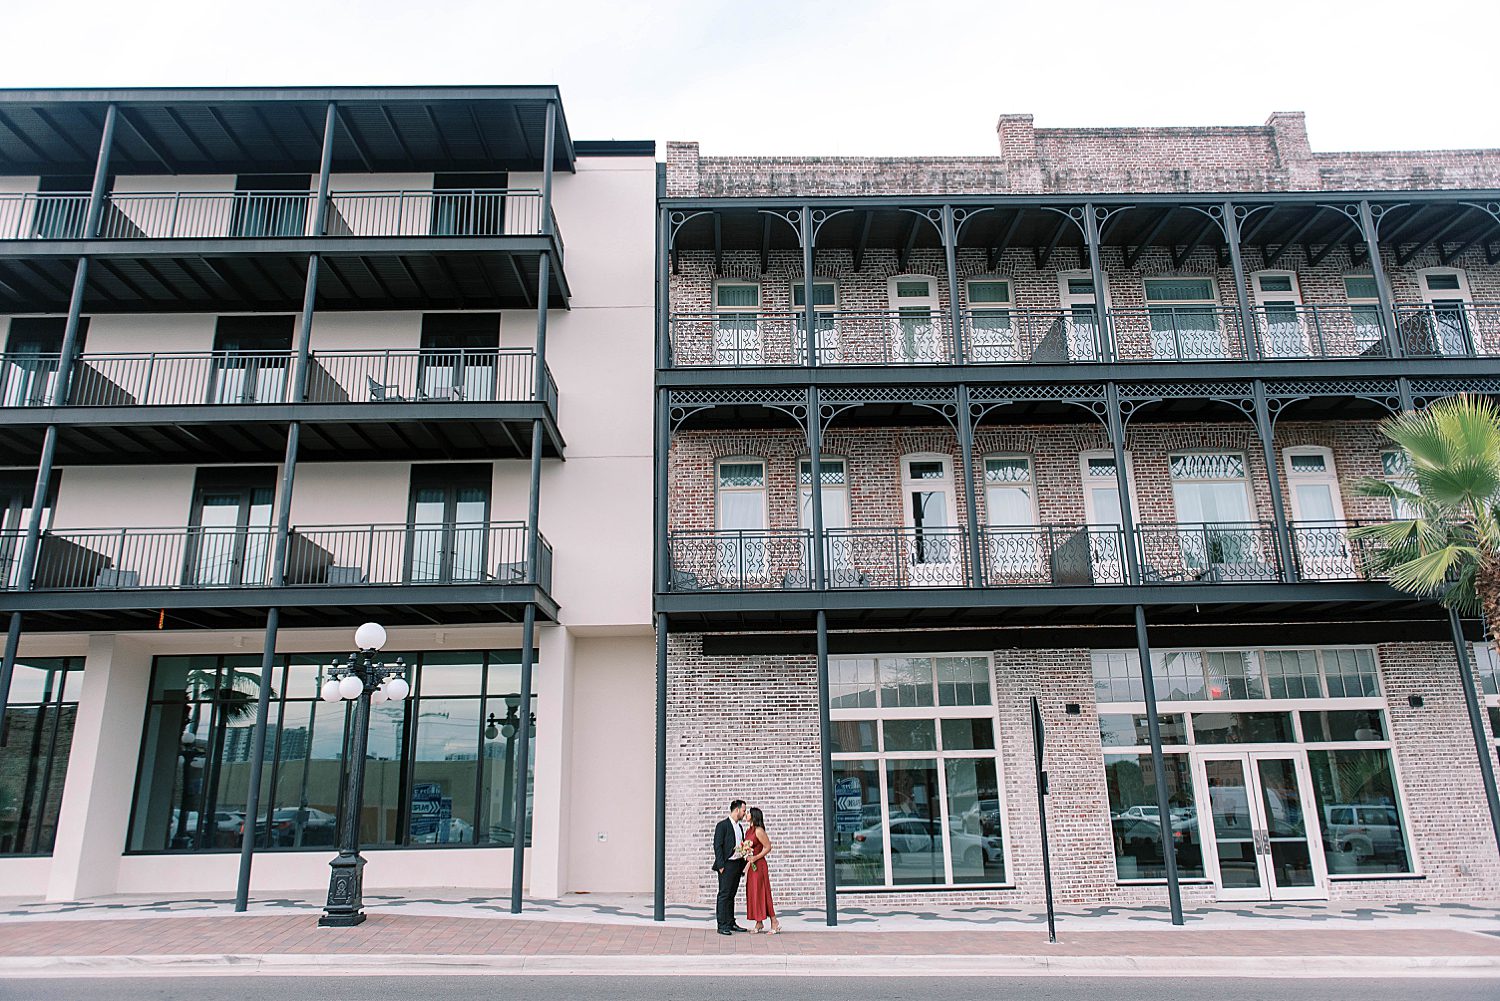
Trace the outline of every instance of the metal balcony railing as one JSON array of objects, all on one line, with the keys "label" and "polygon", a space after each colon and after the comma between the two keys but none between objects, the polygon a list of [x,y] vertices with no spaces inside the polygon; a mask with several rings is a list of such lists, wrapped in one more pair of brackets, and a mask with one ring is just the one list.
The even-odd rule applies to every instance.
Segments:
[{"label": "metal balcony railing", "polygon": [[669,542],[669,589],[676,591],[724,590],[760,590],[778,588],[808,588],[811,580],[811,533],[801,530],[721,530],[713,531],[672,533]]},{"label": "metal balcony railing", "polygon": [[1147,523],[1136,527],[1143,584],[1231,583],[1279,581],[1283,579],[1273,525],[1269,522],[1240,523]]},{"label": "metal balcony railing", "polygon": [[[808,342],[805,315],[800,312],[776,313],[677,313],[671,318],[671,364],[681,367],[719,366],[729,367],[807,365]],[[945,316],[937,312],[859,311],[818,312],[813,320],[818,365],[911,365],[952,364],[953,344]]]},{"label": "metal balcony railing", "polygon": [[[545,539],[539,540],[538,566],[534,574],[526,566],[526,524],[517,522],[416,525],[297,526],[289,531],[284,586],[340,586],[449,584],[537,584],[551,590],[552,551]],[[96,590],[254,588],[269,586],[275,531],[269,526],[48,530],[40,536],[32,590]],[[0,537],[0,567],[20,551],[19,533]],[[8,570],[1,578],[8,589],[17,587],[16,572]]]},{"label": "metal balcony railing", "polygon": [[1024,527],[989,526],[981,529],[982,565],[986,585],[992,587],[1052,586],[1072,586],[1126,583],[1127,568],[1124,533],[1118,526],[1077,524]]},{"label": "metal balcony railing", "polygon": [[1394,306],[1399,342],[1407,357],[1500,357],[1500,304],[1482,303],[1457,305],[1405,303]]},{"label": "metal balcony railing", "polygon": [[824,562],[831,588],[971,587],[968,534],[961,528],[935,528],[879,527],[830,529],[826,533],[827,557]]},{"label": "metal balcony railing", "polygon": [[1377,305],[1330,304],[1297,306],[1285,305],[1259,307],[1254,310],[1255,338],[1261,356],[1268,359],[1325,358],[1385,358],[1391,355],[1390,346],[1383,329]]},{"label": "metal balcony railing", "polygon": [[1238,310],[1208,305],[1171,306],[1154,305],[1143,309],[1111,309],[1108,314],[1116,357],[1123,361],[1204,361],[1245,359],[1247,355]]},{"label": "metal balcony railing", "polygon": [[1357,537],[1352,534],[1353,529],[1379,522],[1356,520],[1352,521],[1294,522],[1289,527],[1293,554],[1299,575],[1303,580],[1366,581],[1383,579],[1376,558],[1385,546],[1377,539]]},{"label": "metal balcony railing", "polygon": [[[96,238],[110,240],[236,238],[295,238],[315,235],[315,191],[234,191],[108,192]],[[462,189],[448,190],[344,191],[330,193],[324,229],[329,237],[442,236],[535,236],[544,234],[544,200],[540,189]],[[34,193],[0,194],[0,239],[84,239],[90,194],[86,193]],[[560,250],[563,242],[554,213],[549,219]]]},{"label": "metal balcony railing", "polygon": [[[453,350],[388,349],[375,351],[313,352],[309,360],[306,403],[465,401],[486,403],[529,402],[535,399],[535,352],[529,349],[465,349]],[[78,355],[72,369],[67,406],[170,406],[216,404],[279,404],[291,402],[291,376],[294,359],[290,352],[216,351]],[[56,406],[57,354],[0,354],[0,407]],[[545,400],[556,414],[557,386],[549,370],[544,379]]]},{"label": "metal balcony railing", "polygon": [[1042,364],[1099,361],[1102,356],[1097,319],[1092,310],[1047,310],[986,309],[966,311],[962,316],[965,361],[971,364]]}]

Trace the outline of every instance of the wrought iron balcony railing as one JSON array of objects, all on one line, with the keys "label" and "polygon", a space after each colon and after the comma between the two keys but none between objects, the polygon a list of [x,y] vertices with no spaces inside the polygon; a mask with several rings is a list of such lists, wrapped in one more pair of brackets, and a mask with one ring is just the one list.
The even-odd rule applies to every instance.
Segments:
[{"label": "wrought iron balcony railing", "polygon": [[[107,194],[96,238],[108,240],[238,238],[294,238],[314,235],[316,193],[309,191],[237,191],[114,192]],[[533,236],[544,235],[543,194],[537,189],[341,191],[329,195],[324,230],[329,237]],[[75,240],[85,238],[89,193],[28,193],[0,195],[0,240]],[[560,250],[563,241],[553,214],[551,225]]]},{"label": "wrought iron balcony railing", "polygon": [[[306,402],[315,404],[450,401],[490,403],[534,401],[536,397],[535,354],[531,349],[469,349],[447,350],[386,349],[373,351],[316,351],[309,358]],[[74,362],[66,406],[172,406],[218,404],[282,404],[290,401],[293,356],[290,352],[215,351],[80,355]],[[57,354],[0,354],[0,408],[57,406],[56,379],[60,358]],[[544,377],[545,401],[556,414],[557,388],[549,370]]]},{"label": "wrought iron balcony railing", "polygon": [[1075,524],[1026,527],[990,526],[981,529],[982,565],[986,585],[992,587],[1062,586],[1122,584],[1128,579],[1124,532],[1116,526]]},{"label": "wrought iron balcony railing", "polygon": [[1247,358],[1239,313],[1235,309],[1206,305],[1173,306],[1154,305],[1143,309],[1110,309],[1108,316],[1115,354],[1122,361],[1182,362],[1234,360]]},{"label": "wrought iron balcony railing", "polygon": [[1045,364],[1098,361],[1103,357],[1097,318],[1092,310],[1049,310],[986,309],[966,311],[962,316],[964,360],[972,364]]},{"label": "wrought iron balcony railing", "polygon": [[[809,357],[805,315],[800,312],[776,313],[678,313],[671,318],[671,364],[681,367],[736,367],[806,365]],[[945,316],[936,312],[862,311],[818,312],[813,320],[818,365],[940,365],[953,363],[953,344]]]},{"label": "wrought iron balcony railing", "polygon": [[1143,583],[1150,584],[1226,583],[1279,581],[1283,579],[1273,524],[1269,522],[1240,523],[1145,523],[1136,527]]},{"label": "wrought iron balcony railing", "polygon": [[1254,310],[1256,343],[1262,357],[1270,359],[1325,358],[1384,358],[1392,355],[1380,318],[1379,306],[1374,305],[1320,304],[1299,306],[1285,305],[1262,306]]},{"label": "wrought iron balcony railing", "polygon": [[[538,565],[533,573],[526,561],[526,525],[518,522],[403,525],[302,526],[290,529],[283,585],[288,586],[335,586],[457,584],[536,584],[551,590],[552,551],[545,539],[540,539]],[[275,531],[268,526],[46,530],[40,537],[31,589],[41,591],[166,589],[262,588],[269,585]],[[14,563],[20,552],[20,533],[0,537],[0,579],[9,590],[18,586]]]},{"label": "wrought iron balcony railing", "polygon": [[1493,303],[1457,304],[1401,304],[1394,306],[1399,342],[1407,357],[1500,357],[1500,304]]},{"label": "wrought iron balcony railing", "polygon": [[1299,576],[1305,580],[1348,581],[1365,581],[1382,579],[1377,558],[1384,547],[1379,540],[1354,536],[1353,529],[1378,522],[1356,521],[1294,522],[1289,527],[1293,552]]}]

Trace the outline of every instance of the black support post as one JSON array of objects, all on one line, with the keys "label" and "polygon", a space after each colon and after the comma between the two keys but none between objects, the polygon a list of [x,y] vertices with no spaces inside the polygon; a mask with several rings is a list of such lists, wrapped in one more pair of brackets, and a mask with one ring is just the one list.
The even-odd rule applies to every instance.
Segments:
[{"label": "black support post", "polygon": [[522,912],[526,841],[530,830],[526,812],[529,790],[529,763],[536,606],[534,602],[529,602],[525,607],[523,620],[521,670],[518,715],[516,758],[515,798],[513,808],[513,846],[510,910],[514,915]]},{"label": "black support post", "polygon": [[1094,292],[1098,347],[1102,360],[1116,360],[1117,354],[1113,333],[1108,324],[1108,314],[1106,305],[1105,278],[1101,249],[1101,236],[1094,204],[1090,203],[1084,206],[1083,230],[1090,259],[1090,269]]},{"label": "black support post", "polygon": [[832,774],[827,619],[825,610],[819,609],[816,619],[817,679],[818,685],[823,852],[823,866],[826,924],[832,928],[838,924],[835,853],[835,810]]},{"label": "black support post", "polygon": [[1134,609],[1135,627],[1156,792],[1156,803],[1162,823],[1164,864],[1172,925],[1184,925],[1174,838],[1170,835],[1170,799],[1168,795],[1151,655],[1143,606],[1137,605]]},{"label": "black support post", "polygon": [[656,345],[656,366],[658,370],[668,369],[672,363],[670,332],[671,328],[670,313],[670,276],[669,257],[672,233],[669,211],[663,209],[658,211],[656,242]]},{"label": "black support post", "polygon": [[1491,758],[1493,753],[1480,706],[1466,644],[1458,612],[1453,609],[1448,609],[1449,623],[1460,675],[1460,684],[1478,756],[1482,781],[1497,849],[1500,849],[1500,795],[1497,791],[1495,771]]},{"label": "black support post", "polygon": [[247,910],[261,787],[261,776],[265,755],[272,674],[279,627],[279,608],[273,607],[268,610],[265,628],[257,703],[257,716],[252,739],[251,766],[249,770],[244,818],[242,825],[242,840],[234,907],[235,912],[243,912]]},{"label": "black support post", "polygon": [[1267,472],[1277,550],[1282,567],[1282,579],[1290,583],[1298,582],[1300,574],[1286,513],[1286,503],[1280,480],[1278,463],[1274,446],[1274,424],[1270,416],[1264,380],[1256,378],[1253,382],[1253,422],[1262,446],[1263,459]]},{"label": "black support post", "polygon": [[805,205],[800,209],[798,230],[803,254],[804,282],[804,311],[803,320],[807,352],[807,364],[815,367],[818,363],[818,349],[816,332],[814,328],[815,315],[813,285],[814,253],[814,243],[815,237],[811,217],[811,209]]},{"label": "black support post", "polygon": [[1221,205],[1223,230],[1226,239],[1236,291],[1237,306],[1241,324],[1246,357],[1251,360],[1258,360],[1261,354],[1255,317],[1250,304],[1240,242],[1239,220],[1235,214],[1235,207],[1232,202],[1226,201]]},{"label": "black support post", "polygon": [[[544,132],[541,192],[542,202],[542,231],[544,235],[554,235],[555,229],[552,201],[552,192],[554,169],[556,130],[557,102],[548,100],[547,106]],[[539,303],[545,301],[545,290],[539,297]]]},{"label": "black support post", "polygon": [[1142,582],[1140,555],[1137,548],[1137,535],[1129,485],[1125,444],[1125,430],[1117,382],[1109,381],[1106,385],[1106,425],[1116,464],[1116,478],[1127,583],[1138,584]]},{"label": "black support post", "polygon": [[653,920],[660,922],[665,920],[667,794],[667,687],[668,618],[665,613],[657,613],[656,618],[656,711],[654,850]]},{"label": "black support post", "polygon": [[811,541],[810,565],[812,572],[810,584],[816,589],[821,590],[827,586],[826,547],[821,475],[822,426],[820,393],[816,385],[807,389],[807,426],[806,430],[810,456],[810,491]]},{"label": "black support post", "polygon": [[953,207],[945,204],[941,211],[941,233],[944,249],[948,283],[951,324],[952,348],[952,360],[954,364],[963,364],[965,360],[962,313],[960,307],[960,290],[956,259],[957,235]]},{"label": "black support post", "polygon": [[96,159],[96,167],[92,183],[84,234],[84,239],[93,239],[99,235],[108,183],[108,171],[117,119],[117,108],[112,104],[107,107],[101,135],[100,145]]},{"label": "black support post", "polygon": [[655,560],[656,591],[663,594],[669,590],[671,581],[671,542],[669,534],[669,484],[671,435],[670,390],[657,388],[657,395],[655,435],[656,439],[655,458],[654,512],[656,545]]},{"label": "black support post", "polygon": [[966,528],[970,554],[968,571],[972,587],[982,587],[985,583],[984,565],[977,507],[977,492],[974,467],[975,463],[974,433],[969,388],[965,383],[956,386],[957,409],[955,420],[958,435],[963,466],[963,484],[967,509]]},{"label": "black support post", "polygon": [[1379,249],[1378,236],[1378,225],[1368,200],[1361,200],[1358,210],[1360,227],[1366,242],[1369,260],[1376,286],[1380,313],[1389,341],[1389,349],[1393,357],[1404,357],[1405,349],[1400,337],[1396,319],[1392,292]]},{"label": "black support post", "polygon": [[4,707],[8,701],[8,695],[11,685],[15,661],[17,656],[22,624],[22,617],[20,611],[14,611],[9,618],[3,653],[0,657],[0,747],[5,746],[6,734],[6,715]]}]

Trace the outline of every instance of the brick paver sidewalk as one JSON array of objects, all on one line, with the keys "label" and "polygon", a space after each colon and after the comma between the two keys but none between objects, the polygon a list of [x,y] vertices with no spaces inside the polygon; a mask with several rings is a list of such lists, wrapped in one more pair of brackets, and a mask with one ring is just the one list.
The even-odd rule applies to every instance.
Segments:
[{"label": "brick paver sidewalk", "polygon": [[356,929],[321,929],[313,914],[13,922],[0,929],[0,957],[180,955],[284,955],[387,954],[417,956],[875,956],[898,955],[924,956],[1189,957],[1202,960],[1218,957],[1500,957],[1500,936],[1461,930],[1427,929],[1328,929],[1088,931],[1060,930],[1058,943],[1049,945],[1044,932],[968,930],[892,932],[800,931],[774,936],[748,935],[718,936],[710,924],[701,928],[676,925],[651,926],[510,919],[435,917],[375,914]]}]

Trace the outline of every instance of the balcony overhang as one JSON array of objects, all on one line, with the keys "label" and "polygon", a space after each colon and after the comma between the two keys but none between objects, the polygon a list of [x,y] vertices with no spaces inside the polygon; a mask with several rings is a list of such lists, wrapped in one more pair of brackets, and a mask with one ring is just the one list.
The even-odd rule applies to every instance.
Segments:
[{"label": "balcony overhang", "polygon": [[[67,312],[77,257],[89,255],[91,264],[84,300],[84,312],[146,312],[299,311],[303,300],[309,254],[321,255],[318,310],[536,309],[540,253],[559,249],[551,236],[456,237],[414,236],[409,237],[225,238],[105,241],[12,240],[0,242],[0,312]],[[548,307],[567,309],[570,291],[563,267],[549,268]]]},{"label": "balcony overhang", "polygon": [[556,86],[399,86],[395,87],[288,87],[37,89],[0,90],[0,174],[88,174],[93,171],[106,108],[114,103],[118,117],[110,168],[118,174],[279,173],[317,171],[327,104],[338,104],[340,125],[335,137],[332,169],[337,172],[483,171],[540,171],[548,103],[558,104],[554,170],[573,171],[575,151]]},{"label": "balcony overhang", "polygon": [[831,630],[900,630],[998,628],[1033,630],[1055,637],[1052,646],[1087,645],[1067,638],[1068,629],[1117,625],[1129,620],[1135,605],[1143,605],[1152,626],[1217,629],[1229,625],[1268,629],[1262,642],[1289,642],[1280,626],[1302,622],[1389,623],[1390,639],[1407,638],[1414,624],[1436,623],[1446,630],[1446,615],[1435,603],[1418,601],[1382,583],[1304,582],[1292,584],[1275,583],[970,589],[948,588],[867,589],[818,592],[786,590],[672,593],[656,595],[656,611],[667,613],[672,632],[750,632],[813,629],[818,610],[825,611]]},{"label": "balcony overhang", "polygon": [[32,407],[0,409],[0,421],[8,430],[0,439],[0,465],[32,465],[37,461],[48,424],[58,425],[58,465],[108,465],[216,461],[229,454],[241,462],[279,462],[284,456],[289,423],[301,422],[299,457],[304,461],[403,460],[439,457],[450,460],[527,458],[530,454],[532,422],[543,420],[543,457],[562,458],[566,446],[549,406],[538,403],[482,403],[437,401],[419,402],[278,405],[260,404],[102,407]]},{"label": "balcony overhang", "polygon": [[0,592],[0,614],[23,611],[28,632],[76,632],[198,628],[215,629],[260,628],[270,607],[281,609],[281,626],[338,626],[373,618],[389,625],[505,624],[521,621],[526,604],[535,604],[542,620],[555,622],[559,605],[544,588],[528,584],[426,584],[217,589],[160,589]]}]

